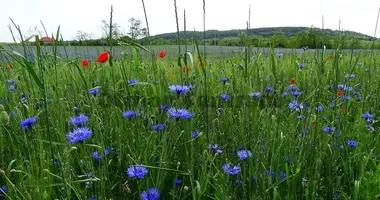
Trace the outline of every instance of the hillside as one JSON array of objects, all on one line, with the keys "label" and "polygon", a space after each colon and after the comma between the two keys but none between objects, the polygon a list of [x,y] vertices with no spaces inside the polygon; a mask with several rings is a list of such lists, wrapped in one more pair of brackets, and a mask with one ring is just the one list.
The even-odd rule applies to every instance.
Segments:
[{"label": "hillside", "polygon": [[[261,28],[249,29],[249,35],[256,37],[261,37],[268,38],[275,35],[284,35],[289,38],[295,36],[305,33],[307,33],[312,29],[307,27],[269,27],[267,28]],[[228,30],[224,31],[212,30],[207,30],[205,33],[205,39],[213,39],[217,38],[220,39],[227,38],[238,37],[240,33],[244,32],[247,33],[247,30],[243,29],[244,30]],[[344,31],[343,33],[349,37],[355,37],[362,40],[372,40],[374,37],[360,33],[351,31]],[[159,34],[151,37],[156,38],[161,38],[167,40],[176,38],[177,32],[172,32],[174,33],[169,33]],[[194,33],[197,35],[197,39],[199,40],[203,39],[203,32],[197,31],[187,31],[187,37],[192,37]],[[336,36],[340,34],[338,30],[325,29],[324,31],[327,35],[332,36]],[[323,33],[323,30],[319,28],[313,28],[314,31],[318,33]],[[181,39],[186,35],[182,30],[180,34]]]}]

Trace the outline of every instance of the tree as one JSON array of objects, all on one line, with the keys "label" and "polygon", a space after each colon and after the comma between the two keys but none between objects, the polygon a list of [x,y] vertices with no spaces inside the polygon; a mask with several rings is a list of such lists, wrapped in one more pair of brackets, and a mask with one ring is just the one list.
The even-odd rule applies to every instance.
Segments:
[{"label": "tree", "polygon": [[129,29],[128,35],[133,39],[131,40],[136,40],[138,37],[144,35],[142,34],[147,34],[147,33],[146,29],[141,29],[142,22],[141,21],[141,20],[135,18],[131,18],[128,20],[130,24]]},{"label": "tree", "polygon": [[92,40],[90,39],[94,36],[93,35],[92,33],[85,33],[84,31],[78,30],[76,35],[75,39],[79,41],[90,40]]},{"label": "tree", "polygon": [[[103,36],[103,38],[109,38],[110,32],[110,25],[106,20],[102,20],[101,28]],[[117,25],[117,23],[113,23],[112,28],[112,39],[118,39],[123,35],[120,30],[120,26]]]}]

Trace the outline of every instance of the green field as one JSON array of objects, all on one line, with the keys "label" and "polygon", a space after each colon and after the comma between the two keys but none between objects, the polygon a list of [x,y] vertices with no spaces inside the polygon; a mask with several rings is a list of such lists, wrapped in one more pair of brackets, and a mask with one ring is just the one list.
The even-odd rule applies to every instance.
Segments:
[{"label": "green field", "polygon": [[[380,194],[379,131],[379,53],[368,50],[360,52],[333,50],[328,51],[318,50],[302,52],[290,51],[281,55],[270,49],[265,53],[250,51],[235,54],[198,51],[196,46],[189,46],[191,53],[179,55],[172,49],[162,47],[154,49],[152,56],[140,57],[137,51],[130,51],[129,56],[112,55],[98,63],[96,57],[87,63],[81,58],[59,57],[54,50],[49,54],[42,53],[38,44],[33,58],[26,58],[11,51],[0,48],[1,52],[11,58],[9,62],[1,65],[0,108],[0,199],[141,199],[145,200],[218,199],[311,199],[375,199]],[[110,49],[104,46],[97,53]]]}]

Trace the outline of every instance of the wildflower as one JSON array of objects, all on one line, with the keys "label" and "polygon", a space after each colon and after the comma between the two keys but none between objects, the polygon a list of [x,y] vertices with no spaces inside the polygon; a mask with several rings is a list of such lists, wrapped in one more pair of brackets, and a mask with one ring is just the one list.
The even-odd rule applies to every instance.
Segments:
[{"label": "wildflower", "polygon": [[251,179],[252,182],[256,182],[257,180],[258,179],[254,176],[252,176]]},{"label": "wildflower", "polygon": [[355,74],[345,74],[345,78],[347,79],[351,79],[355,78]]},{"label": "wildflower", "polygon": [[69,143],[73,144],[82,142],[90,138],[92,134],[92,132],[89,128],[85,127],[80,127],[82,128],[77,128],[72,131],[67,133],[66,137]]},{"label": "wildflower", "polygon": [[69,123],[70,123],[75,126],[80,126],[84,125],[87,121],[88,123],[88,117],[85,115],[84,114],[81,114],[78,116],[71,117],[70,121],[69,119]]},{"label": "wildflower", "polygon": [[15,85],[16,84],[16,80],[12,79],[7,80],[8,84],[11,85]]},{"label": "wildflower", "polygon": [[286,177],[286,173],[284,172],[280,172],[280,181],[284,180]]},{"label": "wildflower", "polygon": [[151,188],[147,191],[143,191],[140,196],[141,198],[141,200],[158,200],[160,197],[160,193],[158,189],[154,188]]},{"label": "wildflower", "polygon": [[325,133],[329,133],[329,134],[334,131],[335,131],[336,128],[333,126],[329,127],[327,126],[323,128],[323,130]]},{"label": "wildflower", "polygon": [[318,112],[322,112],[324,110],[323,106],[320,105],[316,107],[316,111]]},{"label": "wildflower", "polygon": [[160,105],[161,112],[162,111],[167,111],[168,109],[168,105]]},{"label": "wildflower", "polygon": [[81,63],[82,67],[88,67],[89,63],[90,62],[86,59],[84,59]]},{"label": "wildflower", "polygon": [[288,96],[288,92],[283,92],[282,95],[283,97]]},{"label": "wildflower", "polygon": [[367,129],[372,132],[376,130],[375,129],[372,125],[367,125]]},{"label": "wildflower", "polygon": [[252,157],[252,152],[248,150],[249,151],[245,150],[241,150],[237,152],[237,154],[240,160],[245,160],[249,157]]},{"label": "wildflower", "polygon": [[291,84],[288,88],[288,91],[294,92],[299,90],[298,89],[296,86],[292,85]]},{"label": "wildflower", "polygon": [[374,118],[373,120],[374,116],[375,115],[368,113],[363,113],[361,114],[362,118],[364,118],[367,122],[374,123]]},{"label": "wildflower", "polygon": [[174,92],[178,94],[178,95],[182,93],[185,94],[192,88],[192,86],[188,86],[184,85],[183,86],[179,85],[171,85],[170,87],[169,85],[170,92]]},{"label": "wildflower", "polygon": [[89,91],[91,95],[96,96],[97,96],[100,91],[100,89],[98,88],[91,88],[93,89],[89,89],[91,90]]},{"label": "wildflower", "polygon": [[144,177],[148,172],[147,168],[143,167],[145,166],[139,165],[135,166],[131,165],[127,170],[126,172],[129,178],[135,178],[140,179],[140,180],[144,178]]},{"label": "wildflower", "polygon": [[189,67],[182,67],[182,71],[186,72],[190,72],[191,70],[191,68]]},{"label": "wildflower", "polygon": [[270,87],[266,87],[265,91],[268,93],[269,93],[274,90]]},{"label": "wildflower", "polygon": [[347,143],[348,146],[352,148],[356,147],[357,145],[357,141],[352,140],[348,140]]},{"label": "wildflower", "polygon": [[222,94],[220,97],[225,101],[226,101],[230,100],[230,96],[226,94]]},{"label": "wildflower", "polygon": [[222,151],[223,150],[219,149],[218,144],[212,144],[214,145],[210,144],[208,145],[208,149],[214,151],[214,153],[222,153]]},{"label": "wildflower", "polygon": [[159,57],[163,59],[166,55],[166,52],[165,51],[161,51],[159,54]]},{"label": "wildflower", "polygon": [[289,164],[291,163],[291,159],[288,155],[285,159],[285,162]]},{"label": "wildflower", "polygon": [[92,156],[94,160],[98,161],[101,160],[102,156],[98,153],[100,152],[93,152]]},{"label": "wildflower", "polygon": [[224,83],[225,85],[227,81],[228,83],[229,79],[227,78],[222,77],[221,79],[220,77],[220,81]]},{"label": "wildflower", "polygon": [[30,118],[28,118],[23,120],[22,119],[20,123],[22,127],[25,131],[27,131],[32,128],[32,125],[36,123],[36,118],[32,117]]},{"label": "wildflower", "polygon": [[250,96],[257,99],[258,98],[262,95],[261,94],[260,92],[252,92],[254,93],[250,93],[249,96]]},{"label": "wildflower", "polygon": [[8,91],[10,91],[10,92],[15,90],[15,85],[11,85],[8,87]]},{"label": "wildflower", "polygon": [[108,56],[108,52],[102,52],[102,54],[101,52],[97,58],[97,62],[104,63],[108,60],[109,54]]},{"label": "wildflower", "polygon": [[168,114],[169,118],[184,119],[190,119],[194,117],[194,114],[190,113],[188,110],[184,109],[181,109],[171,108],[168,110]]},{"label": "wildflower", "polygon": [[5,194],[7,192],[7,188],[6,185],[2,185],[0,188],[0,195]]},{"label": "wildflower", "polygon": [[299,63],[298,66],[299,69],[303,69],[306,65],[306,63]]},{"label": "wildflower", "polygon": [[138,80],[136,79],[131,79],[133,80],[128,80],[127,82],[129,86],[130,84],[130,86],[138,84]]},{"label": "wildflower", "polygon": [[338,90],[337,92],[337,96],[342,97],[343,95],[343,91],[342,90]]},{"label": "wildflower", "polygon": [[13,66],[10,64],[8,64],[7,67],[8,70],[12,70]]},{"label": "wildflower", "polygon": [[331,54],[329,57],[329,60],[333,60],[334,58],[333,54],[332,56]]},{"label": "wildflower", "polygon": [[180,179],[175,179],[174,183],[177,187],[181,185],[182,184],[182,180]]},{"label": "wildflower", "polygon": [[301,94],[301,92],[292,92],[292,95],[296,97],[300,96]]},{"label": "wildflower", "polygon": [[97,200],[96,197],[92,197],[87,200]]},{"label": "wildflower", "polygon": [[342,99],[343,102],[345,102],[351,99],[351,96],[343,96]]},{"label": "wildflower", "polygon": [[341,196],[339,192],[334,192],[333,199],[333,200],[337,200],[340,199],[340,195]]},{"label": "wildflower", "polygon": [[128,110],[123,112],[123,117],[126,118],[130,119],[136,116],[136,111]]},{"label": "wildflower", "polygon": [[105,156],[108,156],[111,152],[115,150],[115,148],[113,147],[107,147],[104,152]]},{"label": "wildflower", "polygon": [[295,79],[293,77],[291,80],[291,85],[294,85],[295,83]]},{"label": "wildflower", "polygon": [[232,166],[228,163],[227,163],[223,165],[222,168],[224,172],[228,175],[235,175],[239,174],[241,170],[240,166],[234,165],[236,166],[230,167]]},{"label": "wildflower", "polygon": [[292,110],[294,110],[299,111],[303,109],[304,107],[302,103],[300,104],[296,101],[298,100],[293,100],[293,101],[289,103],[288,107]]},{"label": "wildflower", "polygon": [[165,129],[165,125],[163,124],[156,124],[158,125],[154,125],[150,128],[153,130],[156,131],[163,131]]},{"label": "wildflower", "polygon": [[199,132],[195,131],[193,132],[192,133],[192,138],[194,139],[198,137],[199,136]]}]

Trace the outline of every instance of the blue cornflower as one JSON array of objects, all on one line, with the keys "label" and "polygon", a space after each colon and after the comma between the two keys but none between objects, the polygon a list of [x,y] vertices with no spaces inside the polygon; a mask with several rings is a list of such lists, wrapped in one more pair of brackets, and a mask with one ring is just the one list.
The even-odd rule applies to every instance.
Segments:
[{"label": "blue cornflower", "polygon": [[8,84],[11,85],[15,85],[16,84],[16,80],[12,79],[7,80]]},{"label": "blue cornflower", "polygon": [[363,118],[368,122],[373,123],[374,121],[373,117],[374,119],[374,115],[369,113],[363,113],[361,114],[362,118]]},{"label": "blue cornflower", "polygon": [[218,144],[212,144],[214,145],[210,144],[208,145],[208,149],[214,151],[214,153],[222,153],[222,151],[223,150],[219,149]]},{"label": "blue cornflower", "polygon": [[111,152],[115,150],[115,148],[113,147],[107,147],[104,152],[105,156],[108,156]]},{"label": "blue cornflower", "polygon": [[194,139],[198,137],[199,136],[199,132],[195,131],[193,132],[192,133],[192,138]]},{"label": "blue cornflower", "polygon": [[32,117],[30,118],[28,118],[23,120],[22,119],[20,123],[22,127],[25,131],[27,131],[32,128],[32,125],[36,123],[36,118]]},{"label": "blue cornflower", "polygon": [[7,188],[6,185],[2,185],[0,188],[2,191],[0,191],[0,195],[5,194],[7,192]]},{"label": "blue cornflower", "polygon": [[296,97],[300,96],[301,94],[301,92],[292,92],[292,95]]},{"label": "blue cornflower", "polygon": [[288,155],[285,159],[285,162],[289,164],[291,163],[291,159]]},{"label": "blue cornflower", "polygon": [[87,200],[97,200],[96,197],[92,197]]},{"label": "blue cornflower", "polygon": [[342,99],[343,102],[345,102],[351,99],[351,96],[343,96]]},{"label": "blue cornflower", "polygon": [[123,117],[126,118],[130,119],[136,116],[136,111],[128,110],[123,112]]},{"label": "blue cornflower", "polygon": [[266,87],[265,91],[268,93],[272,92],[274,90],[270,87]]},{"label": "blue cornflower", "polygon": [[289,95],[288,92],[283,92],[282,95],[284,97]]},{"label": "blue cornflower", "polygon": [[248,95],[254,98],[258,98],[262,95],[261,94],[260,92],[255,92],[251,93]]},{"label": "blue cornflower", "polygon": [[221,79],[220,77],[220,81],[224,83],[224,84],[230,80],[227,78],[222,77]]},{"label": "blue cornflower", "polygon": [[248,150],[239,150],[237,153],[238,156],[240,160],[245,160],[249,157],[252,157],[252,152]]},{"label": "blue cornflower", "polygon": [[156,124],[158,125],[154,125],[150,128],[153,130],[156,131],[163,131],[165,129],[165,125],[163,124]]},{"label": "blue cornflower", "polygon": [[188,86],[184,85],[183,86],[179,85],[171,85],[170,87],[169,85],[170,92],[174,92],[178,94],[178,95],[182,93],[185,94],[189,92],[191,88],[192,89],[193,87],[192,86]]},{"label": "blue cornflower", "polygon": [[345,74],[345,78],[347,79],[351,79],[355,78],[355,74]]},{"label": "blue cornflower", "polygon": [[162,111],[167,111],[169,107],[168,105],[160,105],[161,112]]},{"label": "blue cornflower", "polygon": [[236,175],[240,173],[241,171],[241,170],[240,166],[234,165],[236,166],[231,167],[231,164],[227,163],[223,165],[222,168],[224,172],[228,175]]},{"label": "blue cornflower", "polygon": [[306,65],[306,63],[299,63],[298,66],[299,69],[303,69]]},{"label": "blue cornflower", "polygon": [[26,104],[26,100],[27,101],[25,97],[22,97],[21,99],[21,103],[24,104]]},{"label": "blue cornflower", "polygon": [[89,91],[91,95],[96,96],[97,96],[100,91],[100,89],[98,88],[91,88],[93,89],[89,89],[91,90]]},{"label": "blue cornflower", "polygon": [[316,111],[318,112],[322,112],[324,110],[323,106],[320,105],[316,107]]},{"label": "blue cornflower", "polygon": [[285,179],[287,175],[286,174],[285,172],[280,172],[280,179],[281,181]]},{"label": "blue cornflower", "polygon": [[11,85],[8,87],[8,91],[14,91],[15,89],[15,85]]},{"label": "blue cornflower", "polygon": [[143,191],[140,196],[141,198],[141,200],[158,200],[160,197],[160,193],[158,189],[154,188],[151,188],[147,191]]},{"label": "blue cornflower", "polygon": [[252,176],[251,179],[252,182],[256,182],[257,180],[258,179],[254,176]]},{"label": "blue cornflower", "polygon": [[181,185],[182,184],[182,180],[180,179],[175,179],[174,183],[177,187]]},{"label": "blue cornflower", "polygon": [[230,96],[226,94],[222,94],[220,97],[225,101],[226,101],[230,100]]},{"label": "blue cornflower", "polygon": [[292,85],[291,84],[288,88],[288,91],[294,92],[299,90],[298,89],[296,86]]},{"label": "blue cornflower", "polygon": [[325,133],[329,133],[329,134],[334,131],[335,131],[336,128],[333,126],[329,127],[327,126],[323,128],[323,130]]},{"label": "blue cornflower", "polygon": [[143,179],[144,177],[148,172],[147,168],[141,165],[135,165],[137,166],[131,165],[127,170],[126,172],[129,178],[132,178]]},{"label": "blue cornflower", "polygon": [[101,160],[102,156],[98,153],[100,152],[93,152],[92,156],[94,160],[98,161]]},{"label": "blue cornflower", "polygon": [[298,100],[293,100],[293,101],[289,103],[288,107],[292,110],[294,110],[299,111],[303,109],[304,107],[302,103],[300,104],[296,101]]},{"label": "blue cornflower", "polygon": [[194,117],[194,114],[190,113],[188,110],[184,109],[181,109],[171,108],[168,110],[168,114],[169,118],[184,119],[190,119]]},{"label": "blue cornflower", "polygon": [[357,145],[357,141],[352,140],[348,140],[347,143],[348,146],[352,148],[356,147]]},{"label": "blue cornflower", "polygon": [[128,85],[132,86],[133,85],[138,84],[138,80],[134,79],[130,80],[127,81]]},{"label": "blue cornflower", "polygon": [[69,123],[71,123],[73,125],[77,126],[81,126],[85,124],[87,121],[88,123],[88,117],[86,115],[82,114],[81,114],[78,116],[71,117],[71,120],[70,118]]},{"label": "blue cornflower", "polygon": [[82,128],[77,128],[72,131],[67,133],[66,137],[69,143],[73,144],[82,142],[90,138],[92,134],[92,132],[89,128],[85,127],[80,127]]},{"label": "blue cornflower", "polygon": [[375,129],[372,125],[367,125],[367,129],[372,132],[376,130]]}]

